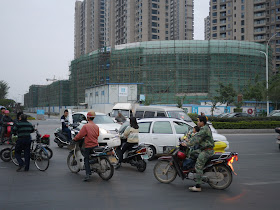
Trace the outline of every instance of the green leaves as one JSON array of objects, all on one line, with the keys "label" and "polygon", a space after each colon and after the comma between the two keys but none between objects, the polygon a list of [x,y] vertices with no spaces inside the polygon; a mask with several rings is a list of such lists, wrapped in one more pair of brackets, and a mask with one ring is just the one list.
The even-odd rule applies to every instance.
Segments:
[{"label": "green leaves", "polygon": [[237,95],[236,91],[234,89],[232,84],[225,85],[221,83],[219,85],[219,89],[215,91],[218,93],[218,96],[215,97],[215,101],[218,101],[226,105],[227,106],[235,101],[235,98]]},{"label": "green leaves", "polygon": [[9,87],[7,83],[5,81],[1,80],[0,83],[0,99],[5,99],[8,93]]}]

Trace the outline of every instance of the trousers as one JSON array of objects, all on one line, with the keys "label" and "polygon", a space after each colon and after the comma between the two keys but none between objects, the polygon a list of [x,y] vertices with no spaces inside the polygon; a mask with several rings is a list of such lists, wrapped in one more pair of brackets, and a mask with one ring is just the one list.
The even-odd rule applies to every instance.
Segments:
[{"label": "trousers", "polygon": [[[29,170],[30,160],[30,154],[31,138],[29,137],[25,137],[27,138],[21,138],[17,140],[15,148],[15,156],[19,164],[19,166],[24,166],[25,164],[25,170]],[[24,151],[24,160],[25,158],[24,162],[21,157],[22,151]]]},{"label": "trousers", "polygon": [[203,169],[206,163],[211,156],[213,156],[214,152],[214,150],[203,150],[198,156],[195,166],[196,174],[196,184],[201,186],[202,182]]}]

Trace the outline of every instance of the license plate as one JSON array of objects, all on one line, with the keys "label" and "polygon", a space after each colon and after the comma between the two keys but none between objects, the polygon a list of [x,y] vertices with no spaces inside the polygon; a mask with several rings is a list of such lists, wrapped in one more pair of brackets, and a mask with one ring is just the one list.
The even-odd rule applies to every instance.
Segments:
[{"label": "license plate", "polygon": [[111,156],[109,156],[109,160],[111,163],[112,164],[117,164],[118,162],[118,161],[115,157]]},{"label": "license plate", "polygon": [[149,159],[148,155],[146,154],[147,155],[142,155],[142,158],[145,159]]}]

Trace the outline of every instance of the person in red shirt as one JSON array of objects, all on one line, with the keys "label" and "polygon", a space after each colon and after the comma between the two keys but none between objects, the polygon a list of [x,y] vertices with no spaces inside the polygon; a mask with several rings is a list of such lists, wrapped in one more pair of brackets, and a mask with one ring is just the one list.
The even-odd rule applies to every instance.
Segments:
[{"label": "person in red shirt", "polygon": [[81,139],[84,137],[84,144],[85,150],[84,155],[84,159],[86,174],[86,178],[85,176],[84,181],[88,181],[90,178],[91,173],[89,161],[89,157],[92,152],[93,154],[93,149],[98,146],[99,127],[93,122],[93,121],[96,115],[94,111],[89,111],[87,114],[87,116],[88,124],[84,125],[80,131],[75,137],[73,140],[76,141]]}]

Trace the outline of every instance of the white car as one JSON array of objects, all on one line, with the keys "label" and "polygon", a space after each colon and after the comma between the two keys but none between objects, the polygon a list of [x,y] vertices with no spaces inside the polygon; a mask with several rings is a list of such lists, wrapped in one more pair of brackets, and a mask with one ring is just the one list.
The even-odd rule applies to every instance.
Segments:
[{"label": "white car", "polygon": [[[170,148],[178,145],[179,138],[183,136],[186,132],[190,131],[194,127],[193,123],[189,123],[183,120],[172,118],[145,118],[147,119],[138,120],[139,130],[139,143],[145,143],[149,145],[148,152],[149,159],[153,158],[155,154],[160,154],[168,152]],[[226,137],[222,135],[216,133],[212,131],[214,141],[220,141],[225,142],[227,145],[226,151],[229,149],[229,143]]]},{"label": "white car", "polygon": [[[120,124],[114,122],[110,117],[105,114],[97,112],[96,113],[96,117],[95,117],[93,122],[99,127],[99,131],[98,144],[102,146],[107,145],[107,141],[110,140],[117,138],[119,139],[119,136],[118,131],[121,126]],[[85,125],[87,122],[87,112],[77,112],[72,115],[73,119],[73,123],[79,123],[79,124],[78,128],[81,129],[83,125]]]}]

